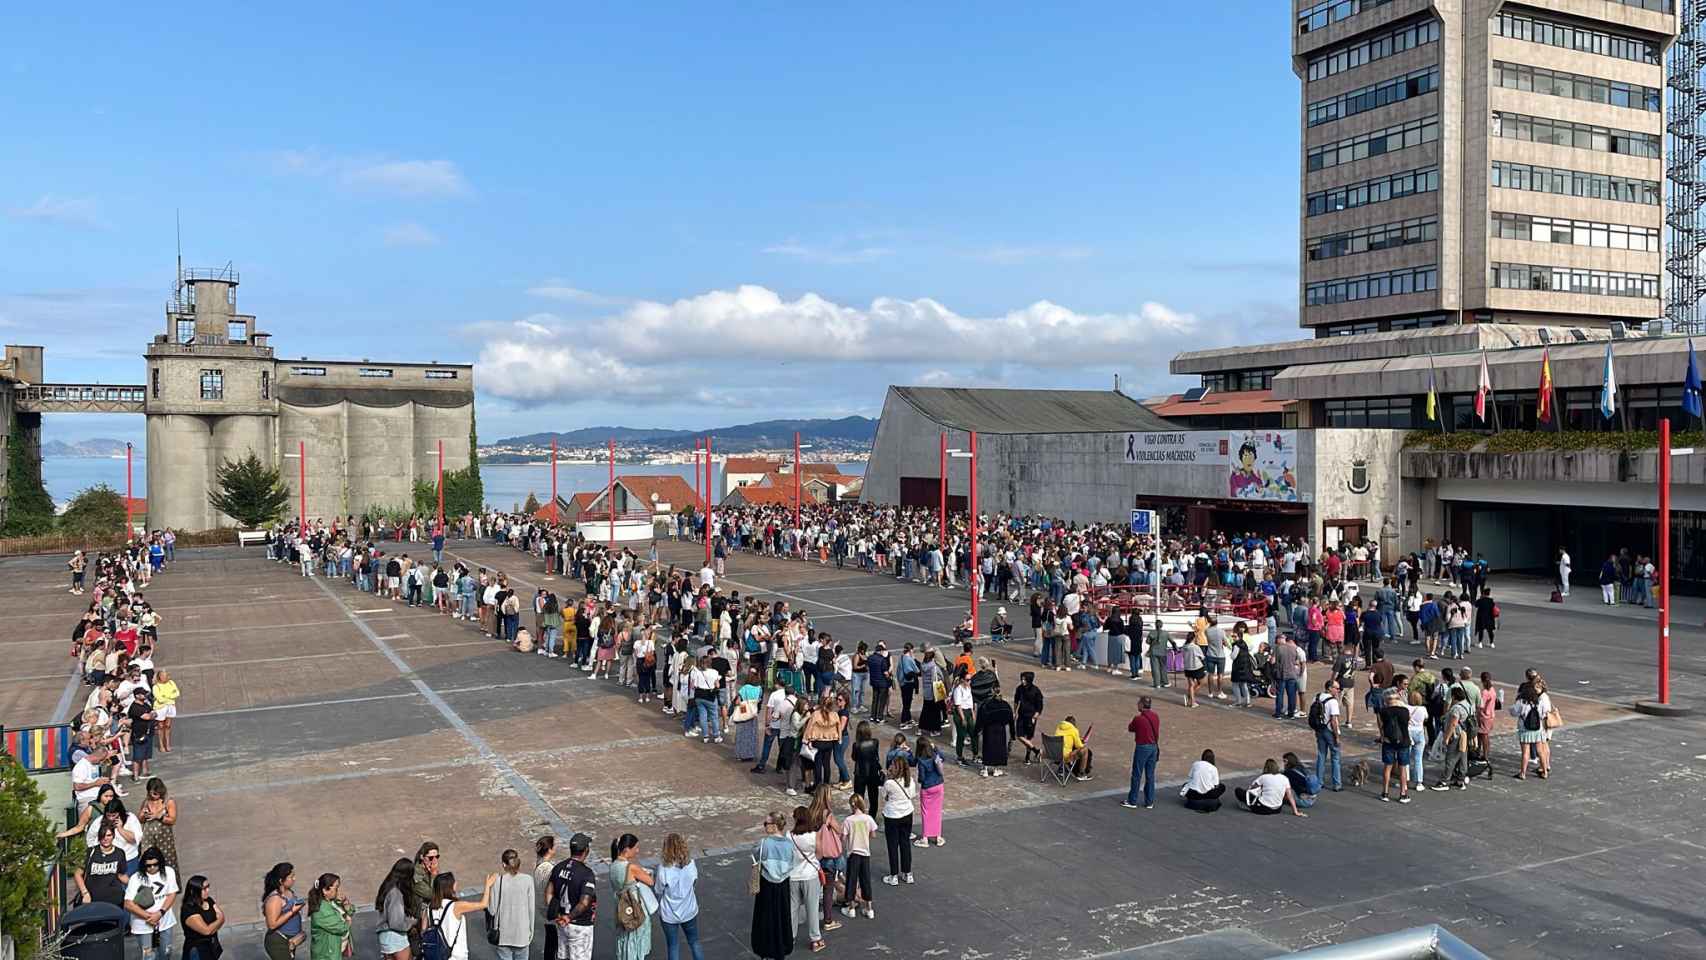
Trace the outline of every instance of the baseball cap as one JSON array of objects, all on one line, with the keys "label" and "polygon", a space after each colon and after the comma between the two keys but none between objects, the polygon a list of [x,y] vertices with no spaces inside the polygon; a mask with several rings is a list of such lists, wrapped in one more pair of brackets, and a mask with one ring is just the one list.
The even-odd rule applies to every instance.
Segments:
[{"label": "baseball cap", "polygon": [[571,838],[569,848],[572,855],[579,855],[587,853],[590,848],[592,840],[590,835],[583,833],[576,833]]}]

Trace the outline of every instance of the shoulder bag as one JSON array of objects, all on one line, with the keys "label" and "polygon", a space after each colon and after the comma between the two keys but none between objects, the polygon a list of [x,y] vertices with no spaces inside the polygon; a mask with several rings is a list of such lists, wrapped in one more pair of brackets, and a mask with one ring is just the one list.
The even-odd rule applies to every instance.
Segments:
[{"label": "shoulder bag", "polygon": [[501,874],[494,885],[495,889],[494,901],[491,908],[484,911],[487,942],[493,946],[498,946],[500,938],[498,919],[498,911],[501,904],[501,890],[505,877]]}]

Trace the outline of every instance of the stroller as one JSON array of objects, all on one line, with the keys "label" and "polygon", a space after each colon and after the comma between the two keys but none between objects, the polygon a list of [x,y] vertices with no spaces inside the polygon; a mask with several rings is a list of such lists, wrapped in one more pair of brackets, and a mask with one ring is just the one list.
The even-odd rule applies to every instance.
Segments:
[{"label": "stroller", "polygon": [[1255,670],[1255,678],[1250,684],[1250,695],[1252,699],[1260,698],[1264,699],[1273,697],[1274,680],[1274,668],[1271,657],[1265,648],[1252,654]]}]

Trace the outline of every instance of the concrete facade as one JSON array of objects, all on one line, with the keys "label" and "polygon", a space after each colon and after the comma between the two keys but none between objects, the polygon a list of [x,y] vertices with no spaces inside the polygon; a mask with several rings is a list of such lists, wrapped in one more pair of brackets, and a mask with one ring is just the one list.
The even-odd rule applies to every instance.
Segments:
[{"label": "concrete facade", "polygon": [[415,482],[436,480],[439,441],[443,442],[445,471],[460,470],[470,463],[473,390],[471,365],[279,359],[252,316],[236,312],[237,274],[227,270],[188,273],[167,316],[167,330],[147,348],[147,461],[151,526],[196,530],[232,524],[208,504],[208,494],[220,463],[253,454],[278,467],[295,503],[300,502],[302,474],[306,473],[306,513],[313,518],[343,517],[373,508],[408,508]]},{"label": "concrete facade", "polygon": [[[1663,90],[1662,52],[1676,36],[1676,17],[1605,0],[1539,0],[1516,7],[1499,0],[1395,0],[1375,6],[1339,6],[1350,14],[1330,23],[1307,19],[1308,12],[1325,4],[1302,0],[1294,5],[1292,66],[1302,83],[1300,110],[1299,296],[1301,323],[1323,335],[1477,319],[1521,323],[1599,324],[1661,317],[1657,278],[1664,273],[1660,250],[1613,249],[1600,232],[1583,231],[1589,245],[1499,238],[1492,224],[1496,213],[1564,218],[1604,226],[1660,228],[1663,208],[1658,202],[1625,202],[1493,185],[1492,164],[1511,163],[1655,182],[1663,181],[1663,157],[1625,154],[1592,139],[1581,147],[1496,135],[1513,116],[1536,117],[1663,138],[1664,113],[1644,108],[1542,93],[1501,84],[1505,66]],[[1493,286],[1493,263],[1618,272],[1652,278],[1652,296],[1631,297]],[[1348,299],[1310,298],[1311,284],[1433,267],[1432,290]],[[1656,63],[1526,38],[1501,15],[1650,45]],[[1438,188],[1375,202],[1330,205],[1311,213],[1310,196],[1413,171],[1434,171]],[[1434,237],[1329,256],[1311,256],[1316,242],[1370,228],[1429,220]],[[1311,165],[1311,155],[1328,145],[1349,143],[1409,123],[1424,127],[1415,133],[1383,138],[1363,156],[1334,149],[1330,163]],[[1398,100],[1386,91],[1380,106],[1339,100],[1396,82],[1412,84]]]}]

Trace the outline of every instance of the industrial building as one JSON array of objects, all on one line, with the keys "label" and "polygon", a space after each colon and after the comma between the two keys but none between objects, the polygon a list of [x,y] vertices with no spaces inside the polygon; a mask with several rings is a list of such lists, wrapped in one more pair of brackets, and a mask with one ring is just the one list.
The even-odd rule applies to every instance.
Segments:
[{"label": "industrial building", "polygon": [[238,273],[227,269],[183,272],[167,314],[166,330],[146,348],[147,481],[151,526],[196,530],[230,524],[209,505],[207,495],[221,461],[241,459],[251,452],[280,467],[286,485],[297,498],[305,474],[307,516],[330,519],[378,508],[409,507],[416,481],[436,481],[442,442],[444,471],[460,470],[470,463],[474,394],[472,365],[459,364],[277,358],[269,334],[257,329],[255,317],[237,312]]},{"label": "industrial building", "polygon": [[[237,309],[238,272],[228,267],[212,270],[180,270],[166,313],[166,330],[145,347],[146,381],[140,384],[46,382],[42,347],[9,344],[0,371],[0,425],[23,436],[27,464],[39,472],[41,415],[49,413],[137,413],[145,416],[149,525],[155,529],[203,530],[233,524],[210,506],[207,498],[220,463],[254,454],[278,468],[295,505],[301,503],[301,478],[306,477],[306,514],[312,518],[339,518],[371,508],[408,508],[416,481],[436,481],[441,445],[444,471],[464,469],[471,460],[474,407],[473,368],[467,364],[277,358],[270,336]],[[0,458],[0,510],[9,489],[4,458]]]}]

